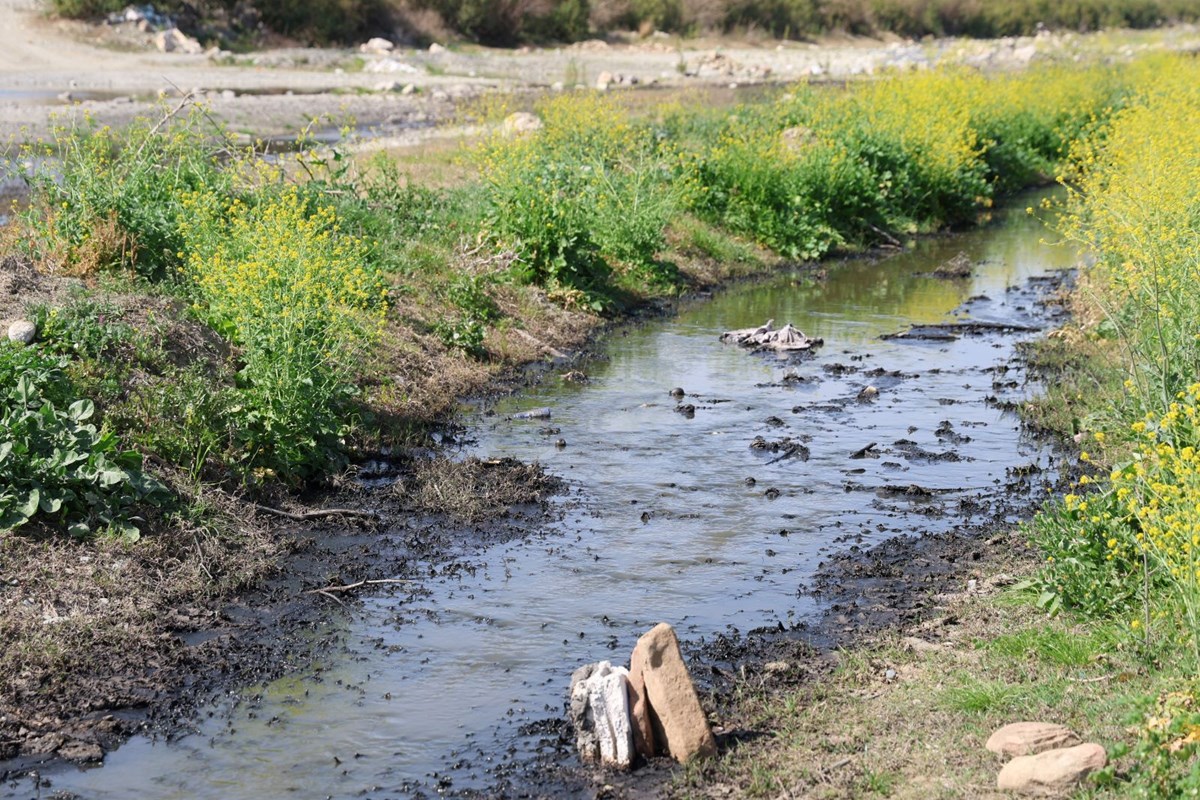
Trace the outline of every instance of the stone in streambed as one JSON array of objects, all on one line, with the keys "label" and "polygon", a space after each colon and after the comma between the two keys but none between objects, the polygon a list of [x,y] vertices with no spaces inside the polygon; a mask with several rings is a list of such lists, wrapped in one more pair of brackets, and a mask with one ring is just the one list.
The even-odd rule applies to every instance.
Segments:
[{"label": "stone in streambed", "polygon": [[576,732],[576,742],[583,763],[626,769],[632,764],[633,738],[630,719],[627,683],[628,671],[621,667],[614,667],[607,661],[579,668],[573,673],[569,710],[570,718]]},{"label": "stone in streambed", "polygon": [[997,779],[997,785],[1000,790],[1009,791],[1031,796],[1054,797],[1068,794],[1089,774],[1104,767],[1107,762],[1106,752],[1102,746],[1093,742],[1072,747],[1047,751],[1034,755],[1018,756],[1003,767]]},{"label": "stone in streambed", "polygon": [[629,701],[633,734],[634,751],[646,759],[652,758],[657,754],[655,737],[650,717],[650,709],[645,686],[643,672],[639,670],[635,672],[631,669],[628,681]]},{"label": "stone in streambed", "polygon": [[985,745],[988,750],[999,755],[1011,757],[1037,754],[1049,750],[1070,747],[1080,744],[1082,740],[1067,727],[1057,724],[1033,722],[1018,722],[1004,726],[992,734]]},{"label": "stone in streambed", "polygon": [[693,759],[715,756],[716,744],[681,653],[677,637],[672,627],[665,623],[660,623],[639,639],[632,654],[630,672],[643,682],[650,708],[650,720],[656,742],[681,764]]}]

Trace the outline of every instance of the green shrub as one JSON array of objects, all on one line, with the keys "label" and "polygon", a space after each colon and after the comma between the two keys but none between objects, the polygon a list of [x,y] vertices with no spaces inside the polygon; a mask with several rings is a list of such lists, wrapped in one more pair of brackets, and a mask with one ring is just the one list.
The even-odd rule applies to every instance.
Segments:
[{"label": "green shrub", "polygon": [[193,106],[183,114],[157,121],[139,118],[122,132],[88,121],[54,129],[53,143],[43,155],[52,159],[27,162],[38,166],[23,169],[22,177],[31,185],[30,207],[19,216],[25,235],[20,239],[28,257],[70,273],[87,274],[106,269],[131,269],[144,278],[157,281],[170,276],[182,261],[181,221],[186,214],[181,198],[197,190],[227,194],[232,192],[237,170],[222,167],[216,156],[227,144],[222,134],[213,134],[206,114]]},{"label": "green shrub", "polygon": [[557,97],[539,106],[545,129],[522,137],[493,137],[479,152],[489,209],[488,223],[493,233],[519,254],[516,271],[520,279],[551,289],[584,293],[585,304],[599,311],[608,302],[614,261],[638,267],[650,267],[663,244],[665,229],[677,206],[678,189],[671,183],[667,165],[673,157],[661,149],[647,130],[633,126],[614,102],[588,94]]},{"label": "green shrub", "polygon": [[241,348],[242,368],[238,376],[240,407],[233,411],[245,466],[295,480],[317,475],[344,461],[342,439],[349,429],[349,403],[370,345],[377,336],[386,306],[386,287],[369,268],[364,242],[341,232],[332,206],[313,207],[302,191],[291,187],[276,195],[259,196],[254,204],[199,193],[183,200],[191,215],[181,229],[188,255],[187,273],[201,302],[199,310],[213,327]]},{"label": "green shrub", "polygon": [[36,518],[79,537],[95,534],[112,534],[135,540],[139,534],[136,515],[140,507],[161,505],[169,495],[158,482],[143,473],[140,453],[119,450],[114,434],[89,422],[95,412],[91,400],[74,399],[74,391],[63,370],[64,360],[41,353],[37,348],[24,348],[4,342],[0,349],[0,395],[3,400],[0,440],[0,469],[7,479],[0,487],[0,531],[18,528]]}]

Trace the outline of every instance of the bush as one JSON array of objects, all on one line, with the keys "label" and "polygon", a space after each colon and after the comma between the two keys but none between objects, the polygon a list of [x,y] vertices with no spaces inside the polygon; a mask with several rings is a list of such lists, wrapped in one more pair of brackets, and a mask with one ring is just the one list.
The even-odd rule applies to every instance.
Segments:
[{"label": "bush", "polygon": [[7,478],[0,486],[0,530],[16,529],[36,519],[80,537],[96,534],[117,535],[133,540],[139,537],[136,514],[143,505],[160,505],[169,497],[164,487],[141,471],[142,457],[136,452],[119,450],[115,436],[88,421],[95,415],[92,401],[74,398],[74,391],[63,370],[65,360],[5,342],[0,347],[0,398],[4,399],[0,427],[0,469]]},{"label": "bush", "polygon": [[258,197],[254,203],[198,193],[182,201],[191,214],[181,228],[188,256],[186,268],[201,304],[199,310],[213,327],[241,348],[240,397],[237,426],[246,466],[269,471],[287,479],[308,478],[342,462],[342,438],[348,430],[347,401],[355,392],[354,378],[361,372],[368,348],[378,333],[386,305],[386,285],[370,270],[364,243],[342,233],[332,207],[313,205],[298,188]]},{"label": "bush", "polygon": [[542,131],[520,137],[495,136],[478,151],[489,207],[488,224],[495,236],[518,253],[517,275],[522,279],[551,290],[561,289],[584,293],[586,304],[599,311],[608,300],[614,261],[650,268],[664,240],[664,232],[678,202],[667,168],[670,155],[661,150],[648,131],[634,126],[613,101],[587,94],[556,97],[538,107],[545,125]]},{"label": "bush", "polygon": [[180,199],[191,192],[231,193],[234,187],[236,170],[222,167],[216,157],[228,145],[222,134],[214,134],[202,109],[191,107],[185,114],[153,122],[141,117],[121,132],[88,121],[54,129],[53,144],[36,158],[21,162],[41,165],[23,170],[22,176],[31,188],[30,207],[19,216],[25,235],[19,239],[28,257],[72,274],[87,274],[106,269],[128,269],[149,280],[161,280],[172,275],[181,262],[181,223],[186,214]]}]

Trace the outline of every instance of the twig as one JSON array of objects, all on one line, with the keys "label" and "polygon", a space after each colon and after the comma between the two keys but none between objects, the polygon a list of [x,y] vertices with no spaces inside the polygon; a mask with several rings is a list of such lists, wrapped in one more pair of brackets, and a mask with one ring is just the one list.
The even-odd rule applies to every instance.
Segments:
[{"label": "twig", "polygon": [[1109,680],[1114,676],[1110,674],[1084,679],[1068,678],[1070,681],[1082,684],[1095,683]]},{"label": "twig", "polygon": [[323,509],[298,513],[290,512],[257,504],[251,504],[254,508],[264,512],[284,517],[293,520],[300,521],[331,516],[346,516],[363,517],[377,520],[382,519],[377,512],[343,508]]},{"label": "twig", "polygon": [[876,226],[872,224],[868,224],[871,229],[894,246],[901,247],[902,243],[892,235]]},{"label": "twig", "polygon": [[394,584],[401,583],[410,583],[413,581],[406,579],[375,579],[371,580],[363,580],[352,584],[328,586],[323,588],[308,591],[307,594],[321,594],[332,597],[332,592],[341,592],[350,591],[366,585]]},{"label": "twig", "polygon": [[193,540],[197,553],[200,565],[202,569],[208,577],[211,582],[216,582],[214,577],[207,567],[205,561],[203,552],[196,534],[193,531]]},{"label": "twig", "polygon": [[543,349],[555,358],[566,359],[568,358],[567,354],[547,344],[536,337],[518,328],[514,328],[513,331],[520,336],[536,346]]},{"label": "twig", "polygon": [[311,592],[309,594],[320,594],[332,600],[345,608],[346,604],[339,598],[335,595],[322,589]]},{"label": "twig", "polygon": [[[157,133],[161,127],[186,107],[193,102],[193,92],[186,92],[177,106],[164,115],[150,130],[146,135],[142,143],[134,155],[134,160],[136,161],[146,146]],[[180,91],[177,86],[175,88]]]}]

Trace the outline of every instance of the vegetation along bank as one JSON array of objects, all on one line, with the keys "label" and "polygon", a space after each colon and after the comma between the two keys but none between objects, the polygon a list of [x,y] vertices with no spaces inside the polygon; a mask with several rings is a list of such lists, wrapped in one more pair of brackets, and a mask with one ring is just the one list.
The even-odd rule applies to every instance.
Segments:
[{"label": "vegetation along bank", "polygon": [[197,612],[287,566],[290,543],[245,510],[295,503],[366,455],[419,442],[467,395],[520,364],[581,345],[599,324],[687,291],[796,260],[902,242],[914,235],[972,224],[1005,194],[1061,176],[1073,189],[1064,231],[1100,253],[1079,294],[1081,327],[1047,343],[1037,357],[1065,370],[1057,387],[1090,382],[1039,407],[1046,419],[1077,419],[1086,463],[1128,464],[1046,512],[1029,534],[1054,556],[1040,576],[1047,605],[1066,615],[1087,612],[1134,673],[1151,679],[1148,664],[1194,658],[1191,550],[1172,525],[1187,514],[1160,487],[1185,486],[1195,377],[1187,267],[1195,264],[1195,160],[1186,137],[1197,112],[1193,60],[1168,57],[1128,65],[1052,67],[995,77],[954,70],[891,76],[838,88],[803,85],[733,111],[677,104],[632,112],[617,97],[575,92],[538,101],[535,120],[515,120],[471,147],[466,179],[444,189],[420,184],[387,158],[365,161],[322,149],[269,163],[239,147],[186,100],[123,131],[82,123],[21,154],[31,199],[4,230],[0,316],[34,322],[35,341],[0,347],[6,440],[0,444],[0,511],[3,594],[0,732],[5,754],[59,751],[90,756],[106,711],[143,705],[152,674],[187,650],[171,626],[182,606]]}]

